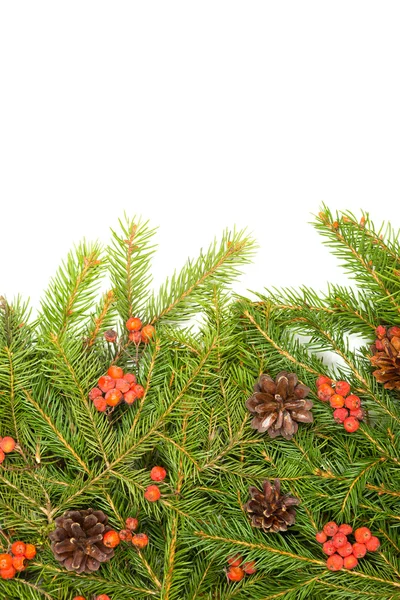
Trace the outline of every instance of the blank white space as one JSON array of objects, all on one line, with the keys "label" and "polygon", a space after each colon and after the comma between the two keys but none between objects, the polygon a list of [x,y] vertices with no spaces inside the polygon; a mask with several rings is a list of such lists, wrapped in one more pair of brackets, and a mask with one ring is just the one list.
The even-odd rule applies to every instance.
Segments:
[{"label": "blank white space", "polygon": [[124,212],[143,215],[160,227],[154,273],[157,283],[227,226],[249,227],[260,243],[258,255],[237,289],[308,285],[323,289],[328,281],[346,281],[309,222],[323,200],[333,208],[369,210],[376,221],[387,219],[399,227],[400,92],[399,81],[399,2],[251,1],[88,1],[28,1],[0,3],[0,189],[1,211],[0,252],[0,292],[11,298],[18,293],[31,297],[36,307],[43,289],[69,247],[84,236],[107,241],[108,230]]}]

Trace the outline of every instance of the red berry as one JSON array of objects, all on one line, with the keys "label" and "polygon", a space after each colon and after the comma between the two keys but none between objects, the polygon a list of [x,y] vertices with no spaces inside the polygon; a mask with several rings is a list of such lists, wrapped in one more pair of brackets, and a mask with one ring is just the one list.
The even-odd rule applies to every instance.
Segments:
[{"label": "red berry", "polygon": [[317,395],[320,400],[324,402],[329,402],[330,398],[335,392],[332,387],[327,384],[323,384],[318,388],[317,393]]},{"label": "red berry", "polygon": [[391,339],[394,337],[400,337],[400,327],[396,326],[391,326],[393,327],[390,327],[387,333],[387,336]]},{"label": "red berry", "polygon": [[32,544],[28,543],[27,545],[26,543],[25,556],[28,560],[33,559],[36,555],[36,547]]},{"label": "red berry", "polygon": [[111,377],[109,375],[105,375],[101,377],[100,377],[98,381],[98,386],[103,392],[107,392],[111,390],[115,387],[115,380]]},{"label": "red berry", "polygon": [[131,342],[135,343],[135,345],[139,345],[140,344],[142,340],[141,331],[133,331],[135,332],[131,332],[128,337]]},{"label": "red berry", "polygon": [[368,552],[369,551],[375,551],[380,547],[380,543],[379,539],[375,536],[372,536],[369,540],[365,542],[365,544]]},{"label": "red berry", "polygon": [[330,537],[334,536],[337,532],[338,531],[338,527],[336,523],[332,521],[330,522],[328,522],[323,528],[324,533],[329,537]]},{"label": "red berry", "polygon": [[16,444],[15,440],[11,437],[9,436],[5,436],[7,437],[2,438],[0,442],[0,449],[6,454],[10,453],[11,452],[15,449]]},{"label": "red berry", "polygon": [[115,406],[118,405],[122,398],[122,394],[120,390],[116,389],[113,389],[106,393],[105,397],[107,405],[111,406]]},{"label": "red berry", "polygon": [[114,530],[110,530],[103,535],[103,543],[106,547],[110,548],[114,548],[119,545],[120,541],[121,541],[118,533]]},{"label": "red berry", "polygon": [[15,577],[16,571],[14,567],[13,566],[9,567],[10,568],[0,570],[0,578],[5,579],[11,579]]},{"label": "red berry", "polygon": [[95,407],[98,411],[103,412],[107,409],[107,402],[105,398],[103,397],[98,397],[93,400],[93,403]]},{"label": "red berry", "polygon": [[137,518],[129,517],[128,517],[125,522],[127,529],[134,531],[136,530],[139,524],[138,520]]},{"label": "red berry", "polygon": [[329,540],[325,542],[322,547],[323,552],[329,556],[334,554],[336,551],[336,549],[332,541],[333,540]]},{"label": "red berry", "polygon": [[315,540],[322,544],[327,541],[327,535],[322,531],[318,532],[317,533],[315,537],[317,539]]},{"label": "red berry", "polygon": [[361,400],[360,399],[357,395],[353,394],[350,394],[345,400],[345,405],[348,409],[353,410],[360,408],[361,404]]},{"label": "red berry", "polygon": [[346,556],[343,560],[343,567],[346,569],[351,569],[355,568],[358,564],[358,562],[357,558],[353,555],[348,555],[350,556]]},{"label": "red berry", "polygon": [[77,596],[72,599],[74,600],[87,600],[82,596]]},{"label": "red berry", "polygon": [[343,408],[338,408],[333,412],[333,416],[336,422],[341,423],[343,423],[345,419],[349,416],[349,412],[347,409]]},{"label": "red berry", "polygon": [[142,398],[144,395],[145,391],[143,387],[144,386],[138,385],[140,384],[135,384],[131,389],[135,394],[137,398]]},{"label": "red berry", "polygon": [[20,572],[26,569],[24,561],[27,559],[23,556],[14,556],[12,560],[12,565],[17,572]]},{"label": "red berry", "polygon": [[122,368],[115,365],[111,365],[108,370],[107,373],[108,375],[114,379],[118,379],[122,378],[124,373]]},{"label": "red berry", "polygon": [[338,531],[338,533],[334,535],[332,539],[334,546],[338,549],[344,546],[347,542],[348,541],[346,535]]},{"label": "red berry", "polygon": [[249,561],[247,562],[242,564],[242,567],[245,573],[250,575],[255,573],[257,570],[255,561]]},{"label": "red berry", "polygon": [[89,393],[89,399],[92,400],[103,395],[103,393],[99,388],[95,387],[91,389]]},{"label": "red berry", "polygon": [[338,554],[343,557],[344,557],[351,555],[353,552],[353,547],[351,543],[349,542],[348,541],[345,545],[337,549]]},{"label": "red berry", "polygon": [[128,404],[133,404],[137,398],[136,394],[131,390],[130,390],[124,394],[124,401]]},{"label": "red berry", "polygon": [[126,393],[128,390],[129,392],[130,386],[131,385],[126,379],[122,378],[121,378],[116,380],[115,388],[119,390],[123,393]]},{"label": "red berry", "polygon": [[241,565],[243,561],[243,557],[239,554],[235,554],[234,556],[228,558],[227,560],[228,564],[232,567],[237,567]]},{"label": "red berry", "polygon": [[153,337],[155,332],[155,328],[151,325],[149,324],[144,326],[141,332],[141,338],[142,342],[146,343],[150,341]]},{"label": "red berry", "polygon": [[126,327],[130,332],[139,331],[142,327],[142,323],[140,319],[134,317],[130,317],[126,322]]},{"label": "red berry", "polygon": [[350,410],[350,416],[355,418],[360,421],[364,419],[364,412],[362,408],[361,407],[359,408],[354,410]]},{"label": "red berry", "polygon": [[107,341],[111,343],[111,342],[115,342],[117,339],[118,335],[116,331],[112,329],[109,329],[111,330],[107,330],[104,334],[104,337],[106,340]]},{"label": "red berry", "polygon": [[385,337],[386,333],[386,329],[384,326],[380,325],[376,327],[375,332],[378,338],[381,339]]},{"label": "red berry", "polygon": [[5,452],[4,454],[3,450],[0,449],[0,465],[5,459]]},{"label": "red berry", "polygon": [[13,560],[11,555],[7,553],[4,553],[0,554],[0,570],[7,569],[12,566]]},{"label": "red berry", "polygon": [[359,420],[354,417],[347,417],[343,423],[344,429],[348,432],[355,432],[359,427]]},{"label": "red berry", "polygon": [[356,558],[360,558],[364,557],[367,551],[366,545],[362,543],[357,542],[353,544],[353,553]]},{"label": "red berry", "polygon": [[334,394],[330,397],[329,401],[332,408],[341,408],[344,406],[345,402],[345,401],[344,397],[338,394]]},{"label": "red berry", "polygon": [[161,497],[161,493],[159,489],[156,485],[151,485],[147,487],[145,491],[144,496],[148,501],[153,502],[157,501]]},{"label": "red berry", "polygon": [[130,542],[132,539],[132,533],[131,531],[127,529],[122,529],[124,530],[120,530],[118,534],[121,541],[125,541]]},{"label": "red berry", "polygon": [[135,375],[131,373],[126,373],[123,378],[125,380],[130,384],[135,383],[137,382]]},{"label": "red berry", "polygon": [[380,341],[382,340],[377,339],[375,342],[375,348],[380,351],[384,350],[384,346],[382,342]]},{"label": "red berry", "polygon": [[18,541],[13,543],[11,547],[11,551],[14,556],[24,556],[26,551],[26,545],[23,541]]},{"label": "red berry", "polygon": [[111,598],[106,594],[103,594],[96,596],[96,600],[111,600]]},{"label": "red berry", "polygon": [[167,475],[167,471],[163,467],[159,466],[156,466],[151,469],[150,476],[153,481],[163,481]]},{"label": "red berry", "polygon": [[336,394],[340,394],[342,396],[346,397],[350,392],[351,387],[349,383],[345,381],[337,381],[335,387]]},{"label": "red berry", "polygon": [[140,534],[135,534],[132,538],[132,544],[138,548],[143,548],[147,546],[149,541],[147,535],[143,533],[138,533]]},{"label": "red berry", "polygon": [[354,533],[354,536],[357,542],[364,544],[369,540],[371,539],[372,535],[371,531],[366,527],[362,527],[357,529],[356,529]]},{"label": "red berry", "polygon": [[332,379],[329,378],[329,377],[322,375],[321,375],[317,378],[316,383],[317,388],[318,388],[323,384],[328,384],[330,387],[332,384]]},{"label": "red berry", "polygon": [[327,568],[332,571],[339,571],[343,566],[343,558],[338,554],[334,554],[328,558],[327,561]]},{"label": "red berry", "polygon": [[342,524],[341,526],[340,524],[338,531],[346,535],[347,536],[351,534],[353,530],[351,526],[348,524]]},{"label": "red berry", "polygon": [[244,570],[240,567],[230,567],[227,573],[227,577],[229,580],[237,582],[237,581],[241,581],[245,575],[245,574]]}]

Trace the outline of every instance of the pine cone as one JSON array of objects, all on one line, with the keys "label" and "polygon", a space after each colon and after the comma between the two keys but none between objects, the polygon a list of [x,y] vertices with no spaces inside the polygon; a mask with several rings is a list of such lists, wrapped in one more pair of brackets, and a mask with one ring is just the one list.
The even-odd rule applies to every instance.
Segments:
[{"label": "pine cone", "polygon": [[102,542],[104,534],[113,528],[107,526],[108,518],[101,510],[87,509],[89,510],[73,510],[65,512],[63,516],[59,517],[55,520],[56,528],[49,536],[52,542],[51,548],[57,561],[63,564],[68,571],[74,571],[78,573],[95,571],[99,569],[101,563],[109,561],[114,555],[114,550],[105,546]]},{"label": "pine cone", "polygon": [[393,326],[386,331],[386,328],[379,326],[376,331],[378,337],[371,348],[372,354],[370,360],[373,366],[378,368],[373,373],[377,381],[384,384],[384,388],[389,389],[400,389],[400,327]]},{"label": "pine cone", "polygon": [[310,411],[313,405],[312,401],[305,399],[311,389],[299,383],[296,374],[282,371],[276,377],[275,381],[267,374],[262,374],[254,387],[254,393],[246,402],[246,406],[254,417],[251,423],[252,427],[260,433],[268,432],[271,439],[281,435],[286,439],[291,439],[298,429],[298,422],[308,423],[313,421],[313,417]]},{"label": "pine cone", "polygon": [[294,506],[300,504],[300,500],[287,494],[281,496],[280,487],[280,480],[276,478],[273,485],[268,481],[264,481],[263,486],[263,490],[259,491],[256,487],[250,487],[249,491],[251,498],[243,507],[247,512],[253,527],[260,528],[265,532],[273,532],[286,531],[288,527],[295,523],[296,510]]}]

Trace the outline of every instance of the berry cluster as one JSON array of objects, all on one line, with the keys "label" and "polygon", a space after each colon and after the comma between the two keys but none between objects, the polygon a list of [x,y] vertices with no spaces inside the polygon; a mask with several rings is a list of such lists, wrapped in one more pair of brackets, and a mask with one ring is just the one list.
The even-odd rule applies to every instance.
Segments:
[{"label": "berry cluster", "polygon": [[128,517],[125,522],[125,528],[119,532],[119,536],[120,540],[130,543],[137,548],[141,549],[147,546],[149,541],[148,536],[143,533],[134,533],[138,527],[139,523],[137,518],[132,517]]},{"label": "berry cluster", "polygon": [[126,322],[126,327],[129,332],[129,340],[138,346],[142,342],[147,343],[151,340],[154,335],[155,329],[151,324],[145,325],[143,326],[142,322],[139,318],[135,317],[130,317]]},{"label": "berry cluster", "polygon": [[338,525],[332,521],[326,524],[322,530],[316,534],[316,540],[323,545],[323,552],[328,556],[327,563],[328,570],[337,571],[343,568],[348,569],[354,569],[358,564],[358,559],[363,558],[368,551],[375,551],[381,546],[378,538],[372,535],[371,531],[366,527],[357,528],[354,532],[355,543],[350,542],[349,537],[353,532],[352,526],[346,524]]},{"label": "berry cluster", "polygon": [[[157,485],[148,485],[144,493],[145,499],[151,502],[157,501],[161,496],[160,490]],[[164,467],[156,466],[151,469],[150,476],[153,481],[161,482],[166,478],[167,472]]]},{"label": "berry cluster", "polygon": [[237,553],[236,555],[229,558],[227,560],[229,567],[227,571],[227,576],[228,580],[237,582],[242,580],[246,574],[250,575],[255,573],[257,569],[254,561],[243,562],[243,557]]},{"label": "berry cluster", "polygon": [[361,406],[361,399],[356,395],[350,393],[351,389],[349,383],[345,381],[340,381],[334,382],[328,377],[321,375],[316,379],[317,391],[317,395],[320,400],[324,402],[329,402],[331,407],[334,409],[333,416],[336,422],[342,423],[345,430],[350,433],[357,431],[359,427],[359,422],[364,419],[364,412]]},{"label": "berry cluster", "polygon": [[32,544],[26,544],[20,540],[12,544],[9,552],[0,554],[0,579],[13,579],[17,572],[25,570],[26,566],[26,561],[32,559],[36,556],[36,547]]},{"label": "berry cluster", "polygon": [[15,449],[16,444],[15,440],[11,437],[7,436],[3,438],[0,438],[0,465],[5,459],[5,455],[11,452]]},{"label": "berry cluster", "polygon": [[[111,600],[111,598],[106,594],[100,594],[95,597],[95,600]],[[76,596],[72,599],[75,600],[85,600],[87,599],[83,596]]]},{"label": "berry cluster", "polygon": [[91,389],[89,393],[89,397],[98,411],[102,412],[106,411],[108,407],[115,407],[123,401],[127,404],[131,405],[139,398],[143,397],[145,390],[137,381],[135,375],[131,373],[124,374],[123,369],[113,364],[108,370],[106,375],[99,378],[97,386]]}]

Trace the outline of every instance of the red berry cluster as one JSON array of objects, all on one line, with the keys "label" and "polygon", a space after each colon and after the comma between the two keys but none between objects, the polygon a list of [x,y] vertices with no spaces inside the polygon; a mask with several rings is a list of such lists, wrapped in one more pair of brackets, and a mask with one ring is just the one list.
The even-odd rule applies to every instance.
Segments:
[{"label": "red berry cluster", "polygon": [[359,422],[364,419],[364,412],[361,406],[361,402],[360,397],[354,394],[350,394],[351,388],[349,383],[345,381],[340,381],[334,382],[328,377],[321,375],[316,379],[317,391],[317,395],[320,400],[324,402],[329,402],[331,407],[334,409],[333,415],[336,422],[342,423],[345,430],[351,433],[356,431],[359,427]]},{"label": "red berry cluster", "polygon": [[5,455],[11,452],[15,449],[16,444],[15,440],[11,437],[7,436],[3,438],[0,438],[0,465],[5,459]]},{"label": "red berry cluster", "polygon": [[366,527],[357,528],[354,532],[355,543],[350,542],[349,537],[353,531],[352,527],[347,524],[338,525],[332,521],[326,524],[322,530],[316,534],[316,540],[323,545],[323,552],[328,555],[327,564],[328,569],[332,571],[337,571],[343,568],[348,569],[354,569],[358,564],[358,559],[363,558],[368,551],[375,551],[381,546],[378,538],[372,535],[371,531]]},{"label": "red berry cluster", "polygon": [[132,543],[136,548],[141,549],[147,546],[149,540],[147,535],[143,533],[134,534],[133,532],[138,528],[139,523],[137,518],[132,517],[128,517],[125,522],[126,528],[119,532],[119,536],[120,540]]},{"label": "red berry cluster", "polygon": [[237,553],[236,555],[229,558],[227,560],[229,567],[227,571],[227,576],[228,580],[233,581],[240,581],[244,578],[246,574],[253,574],[257,571],[255,561],[243,562],[243,557]]},{"label": "red berry cluster", "polygon": [[[160,490],[157,485],[148,485],[144,493],[145,499],[151,502],[157,501],[161,496]],[[150,472],[150,478],[154,481],[160,482],[164,480],[167,474],[166,468],[159,466],[154,466]]]},{"label": "red berry cluster", "polygon": [[20,540],[12,544],[9,552],[0,554],[0,579],[13,579],[17,572],[25,570],[26,566],[26,561],[32,559],[36,556],[36,547],[32,544],[26,544]]},{"label": "red berry cluster", "polygon": [[113,364],[108,370],[106,375],[99,378],[97,387],[92,388],[89,393],[89,397],[92,401],[98,411],[102,412],[106,411],[107,407],[115,407],[123,401],[130,405],[134,403],[136,399],[143,397],[145,391],[143,387],[137,383],[135,375],[131,373],[124,374],[123,369]]},{"label": "red berry cluster", "polygon": [[126,327],[129,332],[129,340],[139,346],[140,342],[147,343],[151,340],[154,335],[155,329],[151,324],[145,325],[143,326],[142,322],[139,318],[135,317],[130,317],[126,322]]}]

